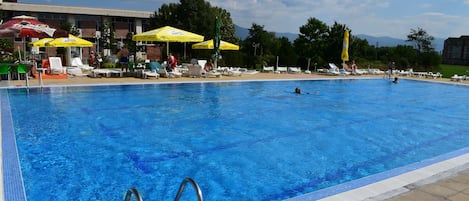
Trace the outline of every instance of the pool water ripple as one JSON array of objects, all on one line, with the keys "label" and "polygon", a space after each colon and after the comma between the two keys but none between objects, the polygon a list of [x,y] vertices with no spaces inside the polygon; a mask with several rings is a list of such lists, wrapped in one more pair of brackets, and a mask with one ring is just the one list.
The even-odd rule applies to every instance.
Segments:
[{"label": "pool water ripple", "polygon": [[[248,82],[238,83],[169,84],[128,86],[47,88],[42,92],[31,91],[27,96],[16,90],[9,90],[13,116],[28,200],[52,199],[56,195],[47,188],[53,184],[62,190],[59,195],[77,200],[121,200],[122,193],[132,186],[137,187],[149,200],[172,200],[183,177],[192,177],[200,184],[206,200],[280,200],[315,191],[399,167],[469,146],[467,132],[467,107],[460,101],[469,88],[449,85],[431,84],[404,80],[397,85],[391,85],[385,80],[376,80]],[[298,86],[314,94],[296,95],[291,90]],[[31,114],[42,121],[20,121]],[[456,119],[439,123],[436,119]],[[442,92],[450,95],[436,98]]]}]

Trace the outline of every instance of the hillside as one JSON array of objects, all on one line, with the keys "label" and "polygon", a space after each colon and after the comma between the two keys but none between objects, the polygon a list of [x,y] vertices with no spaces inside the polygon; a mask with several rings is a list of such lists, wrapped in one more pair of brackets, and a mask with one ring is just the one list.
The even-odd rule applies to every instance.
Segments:
[{"label": "hillside", "polygon": [[[385,37],[377,37],[364,34],[358,34],[357,37],[368,41],[368,42],[371,46],[386,47],[391,47],[399,45],[413,45],[404,39],[401,39],[384,36]],[[249,31],[248,28],[244,28],[237,25],[235,25],[235,35],[240,38],[244,39],[249,35]],[[444,40],[446,39],[440,38],[436,38],[433,42],[434,49],[438,52],[442,52],[442,51],[444,47]],[[298,34],[290,33],[276,33],[277,38],[278,37],[287,37],[292,43],[298,36]]]}]

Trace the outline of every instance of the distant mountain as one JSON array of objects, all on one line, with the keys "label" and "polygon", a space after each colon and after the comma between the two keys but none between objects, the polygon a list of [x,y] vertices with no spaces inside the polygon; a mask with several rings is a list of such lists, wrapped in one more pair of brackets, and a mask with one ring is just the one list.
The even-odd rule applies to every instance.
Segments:
[{"label": "distant mountain", "polygon": [[235,31],[235,36],[243,40],[247,38],[249,35],[249,29],[247,28],[241,27],[235,24],[234,23]]},{"label": "distant mountain", "polygon": [[[363,34],[358,34],[357,37],[368,41],[369,44],[373,46],[384,47],[391,47],[399,45],[413,45],[412,43],[407,41],[403,39],[394,38],[390,37],[376,37]],[[446,39],[439,38],[435,38],[433,42],[432,43],[434,48],[437,52],[441,52],[443,50],[444,46],[444,40]]]},{"label": "distant mountain", "polygon": [[[404,39],[401,39],[389,37],[376,37],[363,34],[358,34],[357,37],[368,41],[369,45],[381,47],[393,47],[399,45],[412,45],[412,43],[408,42]],[[248,37],[249,33],[249,29],[241,27],[235,24],[235,35],[243,40]],[[434,49],[438,52],[442,52],[442,51],[444,47],[444,40],[446,39],[440,38],[435,38],[435,39],[432,44],[433,44]],[[298,34],[290,33],[276,33],[277,38],[278,37],[285,37],[289,39],[291,43],[292,42],[298,37]]]}]

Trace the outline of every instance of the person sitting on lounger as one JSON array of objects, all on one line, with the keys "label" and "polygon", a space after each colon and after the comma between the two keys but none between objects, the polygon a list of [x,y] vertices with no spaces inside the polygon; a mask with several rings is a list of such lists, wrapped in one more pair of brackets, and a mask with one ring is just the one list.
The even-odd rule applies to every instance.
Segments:
[{"label": "person sitting on lounger", "polygon": [[213,60],[208,60],[205,65],[204,68],[204,69],[206,72],[210,72],[214,70],[214,65],[212,61]]}]

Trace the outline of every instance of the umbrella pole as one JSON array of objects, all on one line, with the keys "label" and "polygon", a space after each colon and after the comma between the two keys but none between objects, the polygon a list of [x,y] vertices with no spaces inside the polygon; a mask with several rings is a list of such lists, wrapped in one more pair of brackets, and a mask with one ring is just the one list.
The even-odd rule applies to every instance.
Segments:
[{"label": "umbrella pole", "polygon": [[188,43],[184,42],[184,54],[183,58],[185,61],[186,57],[186,44]]},{"label": "umbrella pole", "polygon": [[169,42],[168,40],[166,45],[167,49],[167,57],[169,54]]},{"label": "umbrella pole", "polygon": [[22,61],[21,56],[21,49],[18,45],[18,51],[19,61],[21,62]]},{"label": "umbrella pole", "polygon": [[26,63],[26,48],[25,39],[23,36],[22,40],[23,48],[24,53],[23,51],[23,58]]}]

